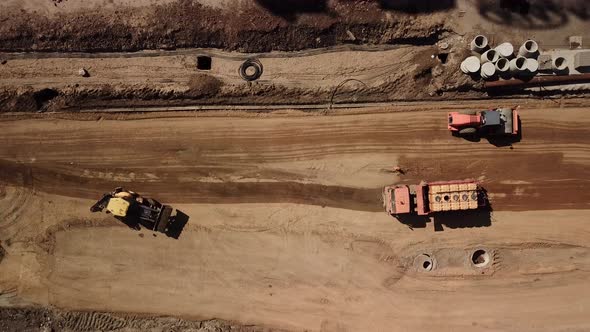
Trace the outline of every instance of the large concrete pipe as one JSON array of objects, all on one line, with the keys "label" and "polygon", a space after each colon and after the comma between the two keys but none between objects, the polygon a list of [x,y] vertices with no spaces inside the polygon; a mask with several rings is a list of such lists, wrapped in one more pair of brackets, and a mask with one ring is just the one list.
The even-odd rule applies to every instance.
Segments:
[{"label": "large concrete pipe", "polygon": [[562,73],[568,69],[568,64],[567,60],[563,57],[559,57],[559,56],[552,60],[552,68],[554,72],[558,73]]},{"label": "large concrete pipe", "polygon": [[498,54],[495,50],[491,49],[482,54],[481,57],[481,62],[483,63],[490,62],[494,63],[499,59],[499,55]]},{"label": "large concrete pipe", "polygon": [[494,76],[496,72],[496,68],[494,64],[491,62],[487,62],[481,65],[481,77],[484,79],[490,79]]},{"label": "large concrete pipe", "polygon": [[512,44],[508,42],[506,42],[501,44],[494,48],[499,55],[499,56],[510,59],[514,56],[514,48]]},{"label": "large concrete pipe", "polygon": [[487,37],[486,37],[482,35],[478,35],[471,41],[470,45],[470,49],[473,51],[481,54],[487,50],[489,46]]},{"label": "large concrete pipe", "polygon": [[537,60],[532,58],[527,58],[526,61],[526,73],[529,75],[536,75],[537,72],[539,68],[539,64]]},{"label": "large concrete pipe", "polygon": [[521,73],[526,70],[526,62],[527,58],[520,56],[510,60],[510,71],[512,74],[516,74]]},{"label": "large concrete pipe", "polygon": [[535,57],[538,55],[539,47],[538,49],[538,44],[533,40],[526,40],[520,48],[518,54],[521,56],[527,57],[528,58]]},{"label": "large concrete pipe", "polygon": [[505,58],[501,58],[495,63],[496,71],[500,76],[505,77],[509,75],[510,71],[510,61]]},{"label": "large concrete pipe", "polygon": [[480,69],[480,58],[477,56],[471,56],[463,60],[463,61],[460,66],[461,70],[466,74],[472,74],[477,73]]}]

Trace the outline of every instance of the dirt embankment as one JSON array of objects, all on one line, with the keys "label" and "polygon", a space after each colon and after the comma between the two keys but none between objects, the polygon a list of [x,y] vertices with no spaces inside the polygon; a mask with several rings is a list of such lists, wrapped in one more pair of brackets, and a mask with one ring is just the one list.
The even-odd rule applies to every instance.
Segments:
[{"label": "dirt embankment", "polygon": [[[53,61],[51,73],[42,72],[47,66],[31,63],[31,67],[36,65],[40,70],[33,73],[23,71],[27,67],[16,63],[23,60],[10,61],[0,70],[7,85],[0,89],[0,112],[73,111],[90,108],[168,106],[226,104],[327,104],[451,98],[476,98],[486,96],[474,86],[474,82],[456,70],[461,57],[451,53],[444,62],[432,56],[442,51],[436,46],[426,47],[406,48],[398,53],[406,53],[404,60],[407,65],[390,62],[381,65],[363,64],[356,66],[354,62],[342,65],[332,73],[325,70],[315,76],[286,69],[280,74],[292,79],[286,81],[272,71],[279,71],[276,60],[262,59],[268,64],[269,72],[261,81],[249,83],[234,79],[231,75],[207,74],[197,73],[193,68],[184,68],[170,78],[165,77],[159,72],[149,73],[144,69],[141,80],[131,78],[128,82],[104,76],[110,75],[115,77],[121,69],[104,66],[113,59],[90,63],[96,76],[80,82],[71,75],[70,61],[66,58]],[[312,59],[315,57],[300,57],[295,61],[308,62],[305,70],[310,71],[316,68],[320,72],[328,59]],[[22,80],[22,75],[32,75],[31,80]],[[322,75],[338,78],[331,81],[324,79]],[[335,54],[334,61],[341,59],[340,54]],[[103,67],[93,67],[97,62]]]},{"label": "dirt embankment", "polygon": [[0,330],[7,332],[33,332],[46,331],[63,332],[86,331],[126,331],[130,332],[149,331],[172,331],[231,332],[263,332],[280,331],[253,326],[247,326],[237,325],[227,321],[217,320],[192,321],[169,317],[146,317],[96,312],[73,312],[53,310],[37,307],[29,308],[0,308]]},{"label": "dirt embankment", "polygon": [[137,8],[126,7],[86,11],[60,12],[52,16],[21,10],[3,10],[0,16],[0,51],[55,51],[64,52],[81,51],[85,52],[102,51],[132,51],[146,49],[168,49],[192,47],[207,47],[250,52],[264,52],[274,50],[294,50],[323,47],[344,43],[370,44],[433,44],[445,30],[445,13],[415,15],[401,11],[387,11],[376,1],[338,1],[329,7],[323,0],[305,7],[297,6],[281,6],[277,11],[276,4],[267,4],[263,1],[240,4],[227,9],[208,7],[191,0],[180,0],[171,3],[151,5]]}]

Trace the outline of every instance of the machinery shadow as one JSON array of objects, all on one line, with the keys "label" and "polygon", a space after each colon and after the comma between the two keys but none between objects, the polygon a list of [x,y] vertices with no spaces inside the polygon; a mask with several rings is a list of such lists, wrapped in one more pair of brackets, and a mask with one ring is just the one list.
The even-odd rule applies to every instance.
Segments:
[{"label": "machinery shadow", "polygon": [[255,0],[256,3],[267,10],[274,15],[281,17],[289,21],[293,21],[297,19],[297,15],[305,13],[318,13],[333,14],[329,9],[327,0]]},{"label": "machinery shadow", "polygon": [[[124,217],[114,216],[115,218],[130,228],[137,231],[141,230],[141,225],[139,221],[139,218],[131,217]],[[106,213],[109,214],[108,210]]]},{"label": "machinery shadow", "polygon": [[486,190],[482,188],[481,191],[480,202],[483,206],[476,210],[453,211],[441,212],[436,214],[431,217],[427,216],[409,215],[399,215],[395,217],[402,224],[407,225],[410,229],[419,228],[426,228],[428,222],[432,219],[435,231],[444,231],[443,225],[451,229],[462,228],[485,227],[491,226],[493,209],[488,197]]},{"label": "machinery shadow", "polygon": [[430,220],[430,216],[408,215],[399,215],[395,217],[399,222],[407,226],[411,229],[418,228],[426,228],[427,224]]},{"label": "machinery shadow", "polygon": [[185,226],[188,222],[190,217],[186,214],[180,210],[176,210],[176,214],[170,222],[170,223],[166,231],[166,236],[171,237],[175,239],[178,239],[183,230]]},{"label": "machinery shadow", "polygon": [[489,227],[492,223],[492,213],[493,209],[489,206],[487,207],[476,210],[460,211],[451,211],[437,214],[434,218],[434,225],[435,231],[444,231],[443,225],[451,229],[481,227]]},{"label": "machinery shadow", "polygon": [[[492,223],[492,207],[488,205],[487,207],[476,210],[456,211],[441,212],[432,217],[435,231],[444,231],[443,225],[451,229],[481,227],[489,227]],[[420,228],[426,228],[428,222],[432,220],[429,216],[418,216],[414,215],[408,216],[400,216],[402,215],[396,217],[397,220],[411,229]]]},{"label": "machinery shadow", "polygon": [[590,4],[588,1],[570,0],[477,0],[477,9],[482,17],[496,24],[513,26],[526,29],[550,29],[565,25],[570,21],[571,14],[582,20],[588,20],[590,17]]},{"label": "machinery shadow", "polygon": [[438,11],[442,11],[452,9],[456,7],[456,0],[378,0],[381,8],[385,10],[389,10],[398,11],[415,14],[422,13],[430,13]]},{"label": "machinery shadow", "polygon": [[[179,238],[184,228],[188,222],[190,218],[187,214],[179,210],[176,210],[176,215],[171,217],[170,221],[166,230],[165,235],[172,238],[177,239]],[[132,229],[138,231],[143,228],[156,232],[152,229],[152,225],[147,222],[142,221],[137,215],[131,215],[127,217],[121,217],[115,216],[116,219],[120,221],[127,226]]]}]

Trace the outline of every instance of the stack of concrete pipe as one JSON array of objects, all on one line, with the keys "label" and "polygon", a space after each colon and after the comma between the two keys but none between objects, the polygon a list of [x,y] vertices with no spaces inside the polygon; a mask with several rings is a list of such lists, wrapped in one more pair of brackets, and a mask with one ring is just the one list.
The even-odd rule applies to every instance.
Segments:
[{"label": "stack of concrete pipe", "polygon": [[[539,64],[537,58],[539,53],[538,44],[533,40],[527,40],[519,49],[515,57],[513,44],[506,42],[502,43],[494,48],[491,48],[486,37],[482,35],[478,35],[470,42],[470,49],[477,55],[473,55],[467,58],[462,62],[460,67],[463,72],[471,75],[479,73],[482,78],[486,80],[496,79],[496,77],[507,78],[511,76],[532,76],[536,74],[539,68]],[[559,60],[553,65],[557,67],[563,67],[562,60]]]}]

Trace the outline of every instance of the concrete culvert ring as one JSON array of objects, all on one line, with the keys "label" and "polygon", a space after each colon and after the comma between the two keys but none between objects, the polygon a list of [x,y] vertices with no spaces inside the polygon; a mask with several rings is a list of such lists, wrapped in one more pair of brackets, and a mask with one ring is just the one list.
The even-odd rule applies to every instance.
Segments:
[{"label": "concrete culvert ring", "polygon": [[476,46],[482,48],[486,46],[487,46],[488,42],[486,37],[482,35],[479,35],[475,37],[474,40]]},{"label": "concrete culvert ring", "polygon": [[490,254],[485,250],[483,249],[477,249],[472,253],[471,258],[471,262],[475,267],[482,268],[487,266],[490,264],[491,260]]},{"label": "concrete culvert ring", "polygon": [[428,272],[434,270],[436,267],[436,263],[435,259],[428,254],[420,254],[415,258],[414,263],[417,269],[421,271],[425,271]]},{"label": "concrete culvert ring", "polygon": [[248,59],[241,65],[239,69],[239,73],[242,78],[247,81],[252,81],[256,80],[261,76],[263,71],[263,67],[261,63],[258,59]]}]

